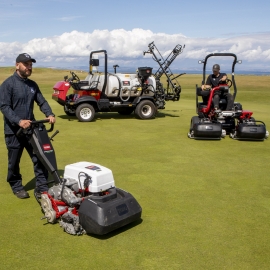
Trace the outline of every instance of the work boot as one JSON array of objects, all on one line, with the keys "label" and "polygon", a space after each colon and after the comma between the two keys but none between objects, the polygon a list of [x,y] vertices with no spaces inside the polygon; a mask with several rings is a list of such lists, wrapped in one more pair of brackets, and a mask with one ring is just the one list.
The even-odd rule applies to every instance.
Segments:
[{"label": "work boot", "polygon": [[26,191],[22,189],[22,190],[19,191],[14,193],[14,195],[18,196],[16,197],[22,199],[29,198],[30,197],[27,191]]}]

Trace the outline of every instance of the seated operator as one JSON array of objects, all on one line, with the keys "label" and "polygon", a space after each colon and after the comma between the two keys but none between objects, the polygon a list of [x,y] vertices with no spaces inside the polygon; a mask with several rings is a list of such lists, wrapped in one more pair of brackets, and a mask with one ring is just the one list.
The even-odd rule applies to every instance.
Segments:
[{"label": "seated operator", "polygon": [[[206,81],[206,84],[201,86],[202,91],[201,93],[203,97],[209,95],[210,91],[209,92],[210,89],[218,86],[221,82],[225,83],[227,78],[227,74],[225,73],[220,73],[220,67],[218,64],[214,64],[212,69],[213,73],[214,74],[209,75]],[[233,110],[234,104],[234,100],[233,96],[229,93],[223,93],[220,91],[215,91],[213,99],[214,109],[219,112],[219,102],[221,98],[225,98],[227,101],[227,105],[226,110],[229,111]],[[204,92],[208,93],[206,94],[208,95],[203,95]]]}]

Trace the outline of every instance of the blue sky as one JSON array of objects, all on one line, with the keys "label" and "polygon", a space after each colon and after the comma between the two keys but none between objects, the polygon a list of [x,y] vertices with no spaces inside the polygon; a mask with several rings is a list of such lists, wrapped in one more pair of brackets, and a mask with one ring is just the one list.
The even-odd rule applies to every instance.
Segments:
[{"label": "blue sky", "polygon": [[197,68],[197,60],[202,59],[210,52],[235,52],[243,62],[241,69],[246,70],[254,70],[270,71],[270,16],[270,1],[262,0],[253,1],[249,0],[227,1],[192,0],[186,1],[174,0],[143,0],[129,1],[117,0],[113,1],[107,0],[100,1],[84,0],[28,0],[24,1],[12,0],[0,0],[0,66],[13,65],[17,55],[22,52],[27,52],[37,59],[37,66],[56,66],[60,67],[88,65],[88,58],[90,50],[107,49],[110,61],[119,63],[123,66],[139,65],[151,60],[142,56],[143,50],[147,50],[147,44],[153,40],[161,52],[165,55],[177,44],[186,45],[183,55],[179,56],[174,64],[180,69],[192,69]]}]

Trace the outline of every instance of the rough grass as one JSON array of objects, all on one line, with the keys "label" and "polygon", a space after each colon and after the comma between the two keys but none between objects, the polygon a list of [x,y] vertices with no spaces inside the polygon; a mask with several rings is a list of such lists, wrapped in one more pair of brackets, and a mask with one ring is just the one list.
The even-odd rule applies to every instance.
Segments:
[{"label": "rough grass", "polygon": [[[31,196],[29,200],[19,200],[12,194],[6,181],[7,157],[2,131],[0,135],[2,160],[0,171],[2,182],[0,190],[0,232],[0,251],[1,269],[201,269],[269,269],[270,237],[269,233],[270,222],[269,141],[259,142],[241,142],[227,138],[220,141],[197,141],[188,139],[186,135],[189,127],[190,118],[195,115],[195,84],[201,84],[201,75],[185,75],[181,77],[182,93],[180,102],[168,102],[165,110],[160,111],[155,120],[143,121],[135,119],[133,115],[124,117],[114,113],[99,113],[95,121],[90,123],[79,123],[76,118],[64,116],[63,108],[51,99],[52,87],[56,81],[60,80],[69,72],[47,69],[35,69],[32,78],[37,81],[57,116],[56,128],[60,131],[53,141],[56,152],[59,170],[62,174],[65,165],[78,161],[92,161],[113,169],[116,185],[132,193],[143,207],[142,223],[128,226],[103,237],[87,236],[75,237],[62,232],[58,224],[52,225],[40,220],[42,214],[33,196],[34,183],[32,166],[28,157],[24,152],[21,162],[21,170],[23,181]],[[237,100],[243,104],[244,109],[252,110],[256,119],[264,121],[269,129],[269,76],[237,76],[238,92]],[[0,68],[0,83],[11,73],[11,68]],[[36,109],[36,118],[42,118],[42,114]],[[0,126],[4,125],[1,117]],[[82,78],[87,74],[81,73]]]}]

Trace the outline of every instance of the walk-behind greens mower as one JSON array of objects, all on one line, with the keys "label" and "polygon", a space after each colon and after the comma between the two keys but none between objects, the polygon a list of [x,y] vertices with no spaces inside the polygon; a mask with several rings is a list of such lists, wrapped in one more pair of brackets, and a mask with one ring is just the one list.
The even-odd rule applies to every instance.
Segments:
[{"label": "walk-behind greens mower", "polygon": [[[50,223],[55,223],[58,221],[63,230],[68,233],[74,235],[79,235],[84,233],[102,235],[112,231],[130,223],[141,219],[141,215],[142,209],[134,197],[129,193],[115,186],[113,175],[111,170],[98,164],[90,162],[84,161],[74,163],[65,166],[63,178],[60,178],[57,169],[56,157],[51,141],[54,136],[59,132],[57,130],[49,139],[47,131],[43,123],[48,122],[48,119],[39,121],[32,121],[30,129],[24,130],[20,129],[17,134],[18,137],[23,132],[30,136],[30,142],[37,156],[52,176],[53,180],[49,182],[53,184],[47,192],[43,192],[40,198],[36,192],[35,197],[40,204],[45,217],[41,219],[45,219]],[[49,131],[54,130],[52,125]]]},{"label": "walk-behind greens mower", "polygon": [[[181,87],[176,78],[183,74],[174,76],[169,67],[174,60],[183,50],[182,45],[177,45],[168,56],[165,60],[156,47],[153,42],[148,45],[149,50],[144,52],[144,54],[149,53],[158,64],[159,68],[155,74],[152,74],[152,67],[139,67],[136,73],[132,74],[126,73],[117,73],[116,69],[119,65],[113,65],[115,73],[109,73],[107,69],[107,50],[92,51],[90,54],[90,64],[88,76],[82,81],[74,72],[71,72],[71,78],[65,76],[64,81],[57,82],[53,87],[54,91],[52,98],[62,105],[66,114],[70,116],[76,116],[81,122],[89,122],[93,120],[96,112],[117,112],[122,115],[128,115],[134,112],[136,117],[140,119],[151,119],[155,118],[157,110],[165,108],[165,101],[171,100],[178,101],[180,97]],[[104,72],[92,71],[99,66],[99,59],[93,57],[100,55],[104,57]],[[164,88],[160,80],[162,75],[166,76],[167,86]],[[73,94],[67,94],[71,86],[73,89]]]},{"label": "walk-behind greens mower", "polygon": [[[231,138],[241,140],[257,140],[262,141],[267,138],[268,138],[269,134],[263,121],[256,120],[252,117],[253,111],[243,110],[241,104],[237,102],[234,102],[234,108],[230,111],[225,111],[227,103],[226,99],[221,98],[219,106],[220,110],[215,110],[212,102],[215,92],[224,93],[229,93],[232,86],[233,90],[233,96],[235,101],[237,90],[234,75],[235,63],[241,63],[242,61],[237,60],[237,56],[232,53],[213,53],[206,56],[204,60],[199,61],[199,63],[203,63],[203,76],[202,85],[204,85],[206,81],[206,65],[209,58],[214,56],[229,57],[233,57],[231,80],[229,79],[225,82],[221,82],[218,86],[211,89],[208,96],[202,96],[202,92],[200,87],[196,86],[196,111],[198,115],[191,118],[190,129],[187,136],[192,139],[218,139],[225,138],[227,133]],[[198,102],[198,95],[203,97],[203,102]]]}]

